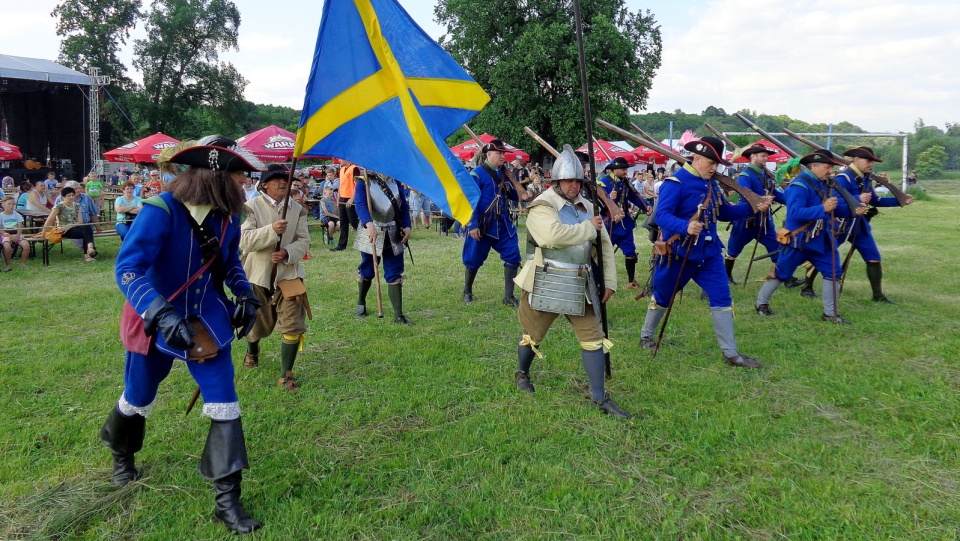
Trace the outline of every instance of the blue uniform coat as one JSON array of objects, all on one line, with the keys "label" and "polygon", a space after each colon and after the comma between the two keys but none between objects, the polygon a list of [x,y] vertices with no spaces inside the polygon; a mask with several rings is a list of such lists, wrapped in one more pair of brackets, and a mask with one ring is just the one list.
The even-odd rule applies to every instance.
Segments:
[{"label": "blue uniform coat", "polygon": [[[169,209],[152,204],[145,204],[127,236],[118,255],[115,270],[116,281],[122,293],[141,316],[158,296],[166,298],[180,288],[205,262],[191,225],[187,209],[168,192],[159,196]],[[234,309],[233,303],[219,291],[209,269],[182,293],[170,302],[182,317],[196,316],[222,349],[230,344],[233,338],[231,319]],[[254,295],[238,258],[240,231],[239,218],[235,216],[225,217],[217,212],[210,212],[204,221],[219,237],[224,219],[230,221],[221,243],[221,256],[225,270],[224,282],[235,295]],[[176,358],[186,359],[186,351],[172,348],[157,334],[155,344],[157,349]]]}]

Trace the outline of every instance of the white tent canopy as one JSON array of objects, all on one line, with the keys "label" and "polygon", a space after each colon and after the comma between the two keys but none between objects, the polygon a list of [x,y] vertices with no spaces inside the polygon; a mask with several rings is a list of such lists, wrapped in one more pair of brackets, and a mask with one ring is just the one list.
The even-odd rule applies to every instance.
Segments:
[{"label": "white tent canopy", "polygon": [[65,67],[50,60],[21,57],[0,54],[0,79],[15,79],[41,81],[55,83],[90,85],[90,78],[87,74]]}]

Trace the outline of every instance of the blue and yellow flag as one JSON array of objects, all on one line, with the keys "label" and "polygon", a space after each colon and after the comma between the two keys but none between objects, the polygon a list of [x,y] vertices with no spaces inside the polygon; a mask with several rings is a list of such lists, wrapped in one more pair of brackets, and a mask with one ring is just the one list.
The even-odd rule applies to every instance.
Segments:
[{"label": "blue and yellow flag", "polygon": [[395,178],[422,192],[445,212],[462,223],[468,222],[480,195],[476,184],[445,144],[445,138],[477,114],[490,98],[455,60],[419,27],[395,0],[326,0],[324,7],[294,155],[337,157]]}]

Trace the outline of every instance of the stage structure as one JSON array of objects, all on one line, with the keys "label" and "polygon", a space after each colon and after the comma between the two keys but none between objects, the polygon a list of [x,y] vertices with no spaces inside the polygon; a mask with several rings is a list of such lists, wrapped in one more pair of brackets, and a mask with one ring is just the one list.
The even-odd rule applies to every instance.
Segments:
[{"label": "stage structure", "polygon": [[[7,162],[2,174],[10,174],[17,181],[43,179],[48,171],[73,179],[83,176],[95,166],[99,156],[99,147],[90,145],[94,126],[99,136],[100,122],[92,123],[93,101],[97,102],[96,114],[99,118],[99,101],[96,93],[89,92],[93,81],[91,76],[71,69],[49,60],[18,57],[0,54],[0,138],[20,147],[24,159],[17,162]],[[103,85],[102,78],[97,74],[97,85]]]}]

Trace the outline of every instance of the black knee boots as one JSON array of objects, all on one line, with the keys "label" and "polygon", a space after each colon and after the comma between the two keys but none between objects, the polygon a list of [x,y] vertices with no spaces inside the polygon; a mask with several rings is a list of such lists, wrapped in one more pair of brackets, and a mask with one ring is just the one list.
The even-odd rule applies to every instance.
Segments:
[{"label": "black knee boots", "polygon": [[261,528],[262,524],[251,517],[245,512],[240,501],[242,476],[242,471],[248,464],[242,426],[240,419],[226,421],[212,420],[206,443],[198,469],[203,478],[213,481],[215,489],[215,519],[225,524],[228,529],[239,534],[246,534]]},{"label": "black knee boots", "polygon": [[104,444],[111,450],[114,464],[111,479],[112,483],[119,486],[124,486],[138,477],[138,472],[135,467],[134,454],[141,450],[145,432],[145,418],[138,414],[129,417],[122,414],[116,405],[108,416],[100,430],[99,435]]},{"label": "black knee boots", "polygon": [[472,288],[477,275],[477,271],[465,267],[464,289],[462,295],[463,302],[468,303],[473,302],[474,298]]}]

